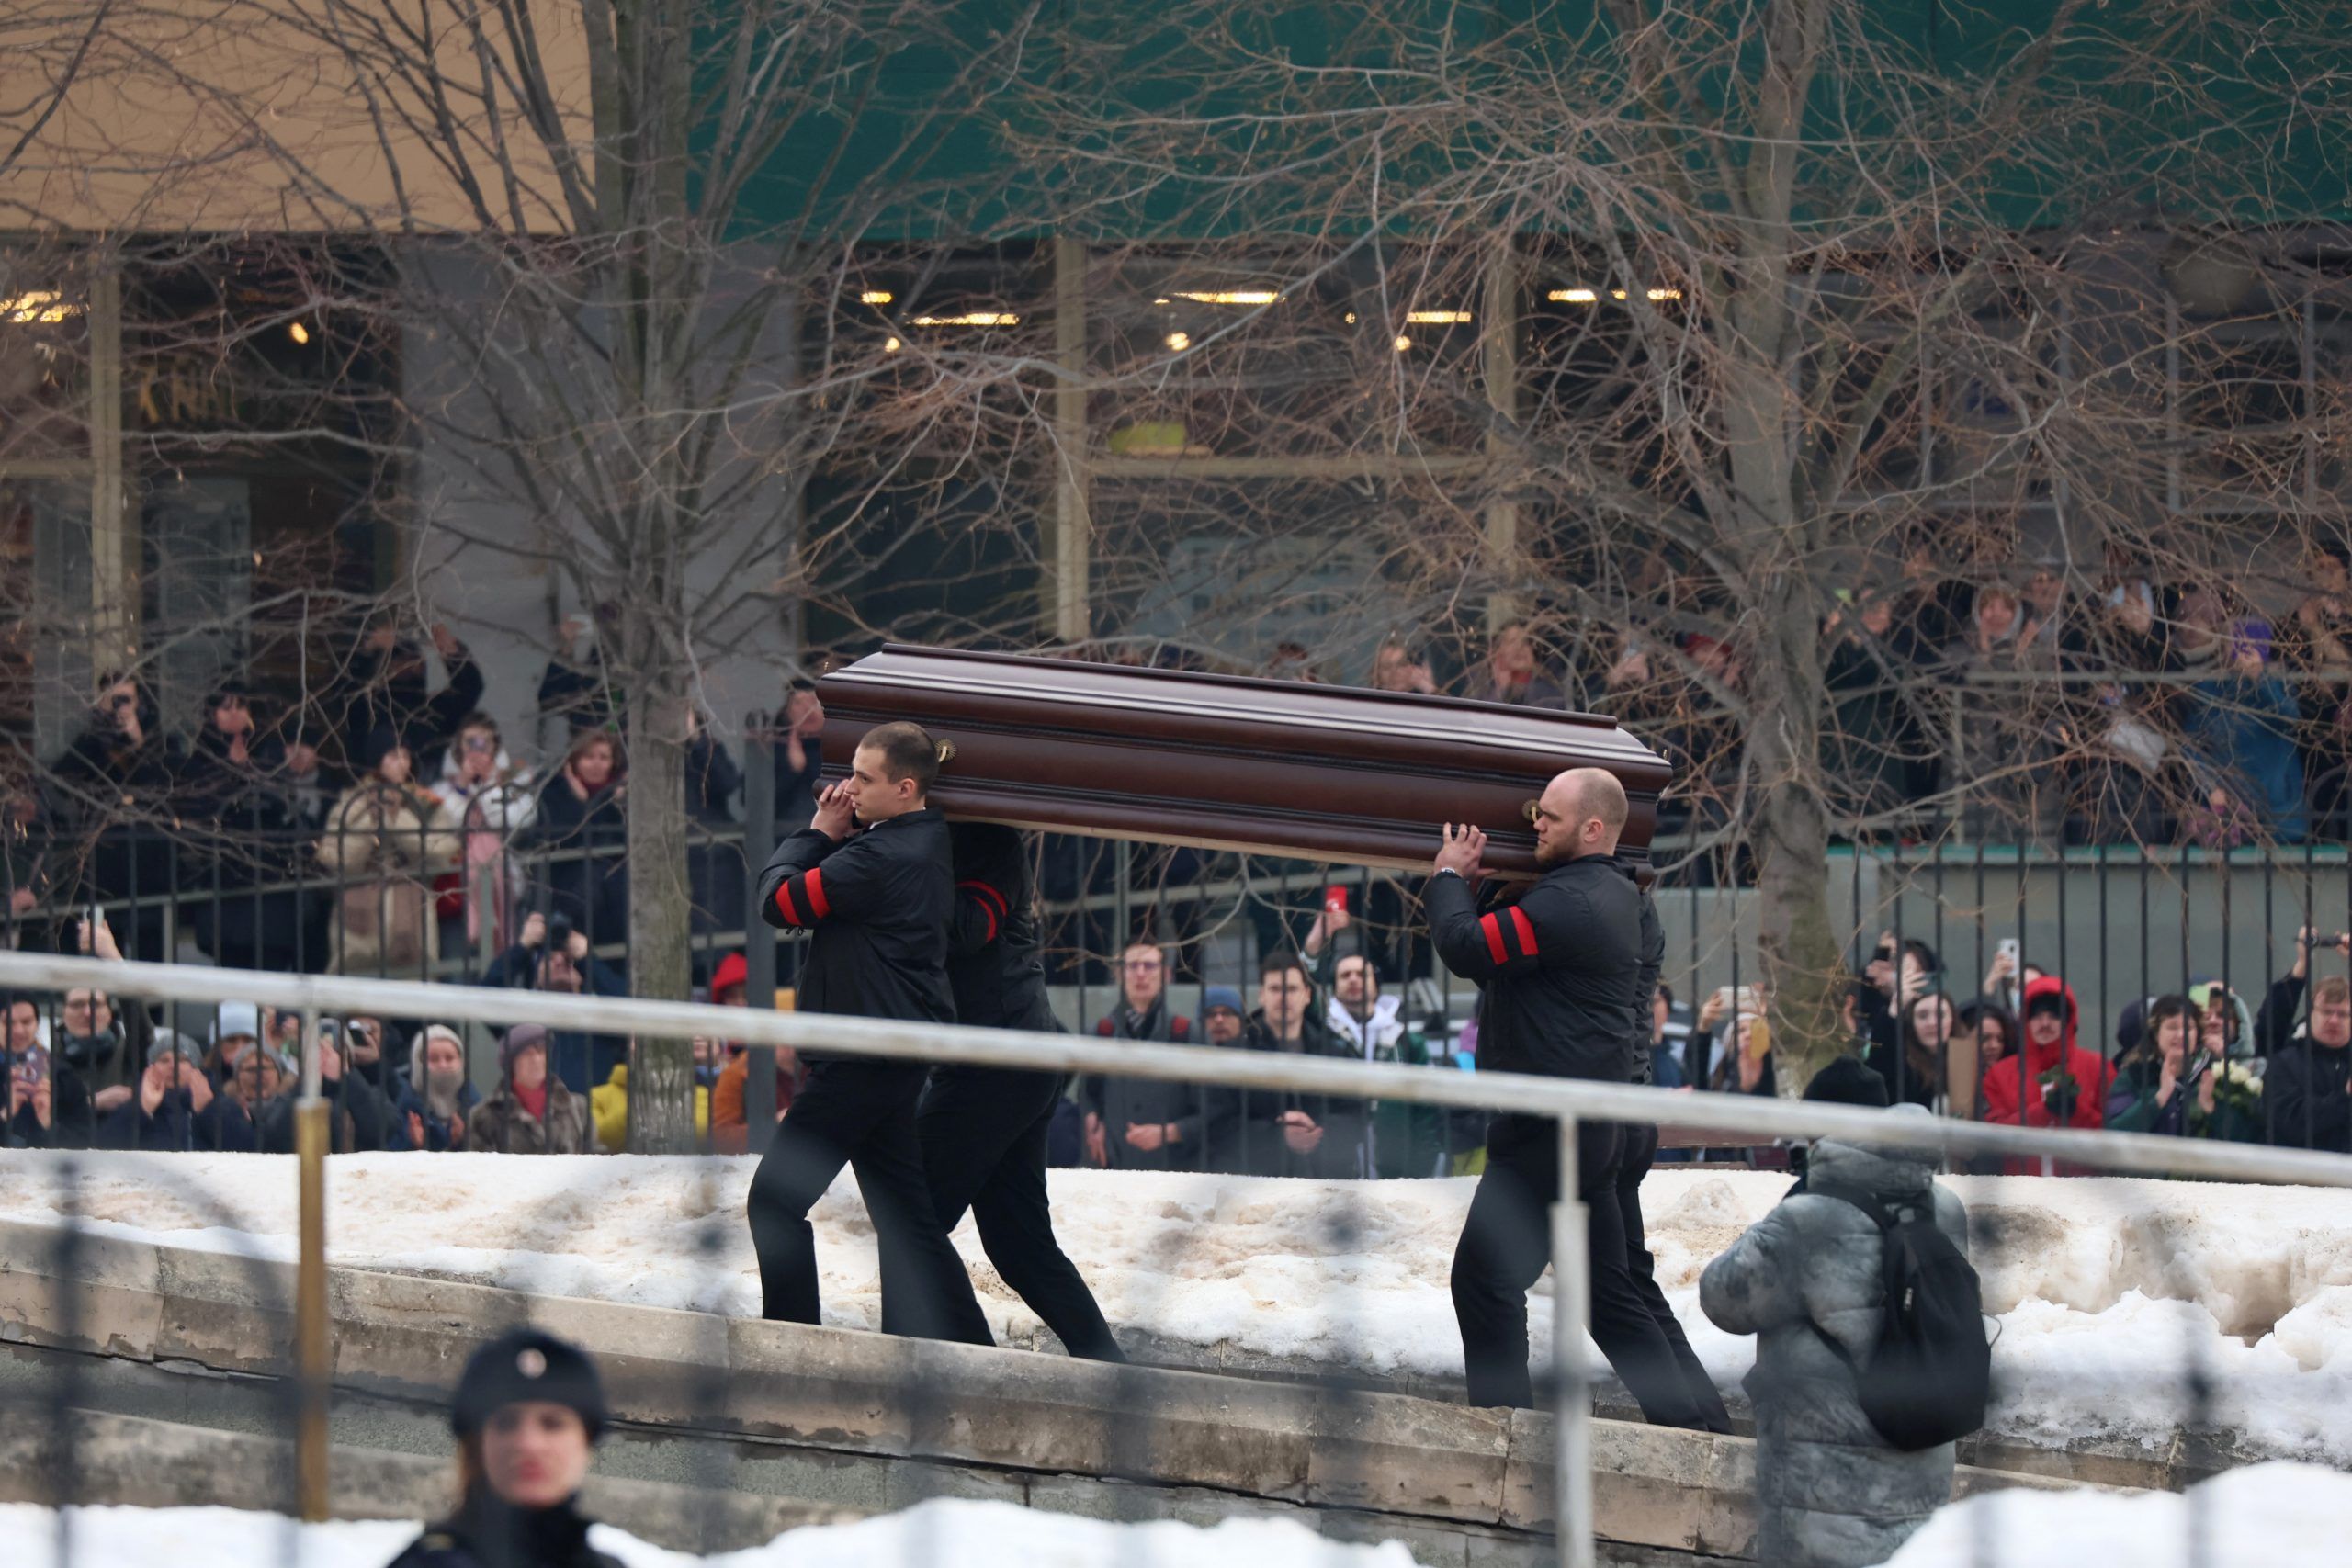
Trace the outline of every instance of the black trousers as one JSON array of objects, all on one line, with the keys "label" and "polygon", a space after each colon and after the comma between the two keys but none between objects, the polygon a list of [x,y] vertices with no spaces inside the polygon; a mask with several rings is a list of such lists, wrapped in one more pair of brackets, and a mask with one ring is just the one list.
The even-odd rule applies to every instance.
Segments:
[{"label": "black trousers", "polygon": [[808,1213],[846,1163],[853,1168],[875,1231],[879,1256],[884,1333],[986,1345],[993,1342],[963,1264],[933,1213],[916,1132],[916,1111],[929,1071],[922,1064],[835,1059],[815,1064],[754,1175],[748,1200],[748,1214],[761,1275],[764,1318],[811,1324],[820,1322],[818,1272]]},{"label": "black trousers", "polygon": [[988,1258],[1004,1279],[1076,1358],[1115,1362],[1125,1361],[1084,1279],[1058,1245],[1052,1227],[1046,1179],[1047,1139],[1063,1084],[1054,1074],[958,1066],[935,1068],[916,1123],[933,1210],[943,1232],[952,1230],[969,1208]]},{"label": "black trousers", "polygon": [[[1453,1260],[1451,1287],[1464,1341],[1468,1399],[1473,1405],[1533,1408],[1525,1296],[1551,1258],[1549,1209],[1561,1193],[1556,1125],[1543,1119],[1498,1114],[1489,1128],[1487,1159]],[[1698,1404],[1663,1331],[1634,1284],[1617,1187],[1623,1150],[1623,1128],[1589,1122],[1579,1129],[1577,1191],[1588,1209],[1589,1328],[1596,1342],[1652,1424],[1707,1430],[1709,1415]]]},{"label": "black trousers", "polygon": [[1655,1163],[1658,1131],[1653,1123],[1622,1125],[1622,1143],[1614,1191],[1624,1238],[1628,1267],[1634,1290],[1660,1330],[1704,1430],[1727,1434],[1732,1431],[1729,1416],[1714,1382],[1692,1349],[1685,1333],[1656,1281],[1654,1258],[1646,1242],[1638,1189]]}]

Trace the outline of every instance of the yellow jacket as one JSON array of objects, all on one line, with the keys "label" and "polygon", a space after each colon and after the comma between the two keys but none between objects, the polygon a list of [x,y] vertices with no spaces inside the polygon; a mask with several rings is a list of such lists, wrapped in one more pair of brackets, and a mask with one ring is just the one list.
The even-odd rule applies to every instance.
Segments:
[{"label": "yellow jacket", "polygon": [[[605,1084],[594,1087],[590,1094],[591,1116],[598,1144],[605,1153],[619,1153],[625,1150],[628,1123],[628,1065],[616,1064]],[[709,1127],[709,1090],[698,1083],[695,1088],[695,1117],[697,1137],[707,1140]]]}]

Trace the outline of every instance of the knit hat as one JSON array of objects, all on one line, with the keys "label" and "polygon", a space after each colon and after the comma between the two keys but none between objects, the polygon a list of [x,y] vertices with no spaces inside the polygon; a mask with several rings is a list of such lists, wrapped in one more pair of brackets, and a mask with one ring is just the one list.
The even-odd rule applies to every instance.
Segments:
[{"label": "knit hat", "polygon": [[251,1041],[229,1058],[228,1066],[233,1070],[239,1067],[244,1060],[257,1051],[276,1065],[283,1076],[293,1077],[300,1069],[290,1054],[265,1044],[257,1041]]},{"label": "knit hat", "polygon": [[713,1000],[717,1000],[722,993],[732,987],[742,987],[748,985],[748,965],[744,954],[730,953],[722,958],[717,966],[710,982],[710,994]]},{"label": "knit hat", "polygon": [[410,1044],[408,1062],[408,1080],[420,1096],[426,1091],[427,1084],[425,1059],[429,1044],[435,1038],[446,1038],[458,1050],[462,1057],[465,1050],[463,1039],[451,1026],[435,1023],[424,1026]]},{"label": "knit hat", "polygon": [[523,1023],[511,1028],[500,1044],[500,1058],[501,1074],[511,1077],[514,1060],[523,1050],[537,1048],[544,1054],[549,1050],[549,1036],[546,1027],[537,1024]]},{"label": "knit hat", "polygon": [[162,1062],[175,1052],[192,1066],[201,1067],[201,1050],[194,1041],[185,1034],[171,1031],[161,1031],[153,1037],[147,1056],[147,1065],[153,1066]]},{"label": "knit hat", "polygon": [[2127,1003],[2119,1014],[2114,1035],[2119,1057],[2137,1048],[2144,1036],[2146,1013],[2154,998],[2144,998]]},{"label": "knit hat", "polygon": [[2067,1013],[2066,998],[2062,991],[2053,988],[2035,993],[2026,1000],[2022,1016],[2028,1018],[2045,1013],[2064,1019]]},{"label": "knit hat", "polygon": [[239,1035],[258,1038],[261,1029],[259,1010],[254,1004],[232,1001],[220,1004],[212,1029],[211,1043],[216,1045],[226,1040]]},{"label": "knit hat", "polygon": [[508,1331],[478,1348],[468,1361],[451,1404],[451,1427],[460,1439],[477,1433],[498,1410],[517,1403],[546,1402],[568,1407],[582,1417],[593,1443],[600,1438],[609,1418],[605,1397],[595,1364],[586,1353],[565,1341],[537,1330],[524,1328]]},{"label": "knit hat", "polygon": [[1238,1015],[1245,1014],[1241,995],[1238,988],[1227,986],[1212,986],[1204,988],[1203,995],[1203,1010],[1204,1013],[1227,1008]]},{"label": "knit hat", "polygon": [[1840,1055],[1820,1070],[1806,1086],[1802,1099],[1808,1101],[1852,1105],[1883,1110],[1889,1104],[1884,1081],[1878,1073],[1853,1055]]}]

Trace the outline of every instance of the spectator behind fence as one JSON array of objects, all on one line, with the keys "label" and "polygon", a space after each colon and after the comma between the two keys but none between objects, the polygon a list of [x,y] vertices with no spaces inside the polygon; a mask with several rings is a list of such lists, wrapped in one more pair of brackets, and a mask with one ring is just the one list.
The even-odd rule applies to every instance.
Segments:
[{"label": "spectator behind fence", "polygon": [[1951,1080],[1956,1094],[1945,1113],[1961,1120],[1981,1120],[1983,1110],[1983,1077],[1989,1066],[2007,1056],[2016,1047],[2018,1031],[2014,1019],[2007,1010],[1992,1000],[1973,1000],[1960,1007],[1955,1013],[1950,1055],[1952,1066]]},{"label": "spectator behind fence", "polygon": [[525,878],[514,847],[535,822],[537,802],[526,770],[518,769],[503,745],[496,723],[484,713],[466,716],[446,758],[439,783],[435,821],[455,864],[436,880],[441,947],[446,953],[456,944],[476,950],[486,940],[493,953],[513,942],[518,924],[516,907]]},{"label": "spectator behind fence", "polygon": [[565,915],[596,944],[626,942],[628,935],[626,760],[615,737],[598,730],[577,733],[561,765],[539,790],[532,842],[553,854],[544,869],[555,912]]},{"label": "spectator behind fence", "polygon": [[539,715],[561,721],[574,737],[582,732],[614,730],[617,715],[627,712],[625,701],[608,684],[603,654],[605,644],[617,635],[619,605],[608,600],[594,606],[593,621],[575,615],[565,618],[557,628],[554,645],[537,694]]},{"label": "spectator behind fence", "polygon": [[[50,770],[58,797],[51,814],[72,851],[64,860],[81,859],[85,896],[114,903],[144,893],[151,896],[170,885],[174,858],[170,843],[162,832],[179,771],[178,745],[161,730],[159,708],[142,684],[128,675],[105,680],[81,732]],[[133,923],[138,952],[160,952],[163,933],[161,911],[144,911]]]},{"label": "spectator behind fence", "polygon": [[445,1024],[427,1024],[411,1046],[408,1068],[392,1105],[393,1122],[402,1130],[407,1148],[424,1152],[447,1152],[469,1148],[467,1122],[482,1099],[467,1078],[464,1043],[457,1032]]},{"label": "spectator behind fence", "polygon": [[[78,986],[66,991],[51,1042],[61,1064],[80,1075],[96,1091],[127,1084],[143,1064],[153,1029],[144,1005],[134,999],[119,1009],[107,992]],[[78,951],[113,964],[123,958],[109,926],[102,916],[95,922],[85,916],[75,922]]]},{"label": "spectator behind fence", "polygon": [[[2097,1130],[2103,1125],[2105,1102],[2112,1086],[2112,1071],[2101,1056],[2076,1044],[2078,1013],[2073,990],[2056,976],[2045,976],[2027,984],[2022,1049],[1986,1068],[1984,1083],[1985,1122],[2040,1127],[2056,1126]],[[2012,1159],[2006,1163],[2009,1174],[2031,1174],[2041,1170],[2044,1161]]]},{"label": "spectator behind fence", "polygon": [[451,1427],[458,1441],[459,1505],[455,1514],[428,1527],[390,1568],[623,1568],[619,1562],[589,1545],[590,1522],[578,1509],[579,1495],[608,1418],[605,1396],[594,1361],[577,1348],[537,1330],[520,1327],[486,1343],[469,1359],[452,1402]]},{"label": "spectator behind fence", "polygon": [[210,1025],[209,1047],[203,1065],[215,1088],[225,1085],[236,1057],[247,1043],[263,1037],[262,1010],[251,1003],[227,1002],[219,1005]]},{"label": "spectator behind fence", "polygon": [[[2256,1030],[2269,1060],[2265,1079],[2265,1118],[2270,1140],[2280,1145],[2352,1154],[2352,986],[2340,975],[2326,976],[2311,987],[2311,1010],[2307,1023],[2298,1022],[2309,977],[2312,952],[2324,934],[2308,926],[2297,931],[2295,964],[2268,989]],[[2339,955],[2352,956],[2352,937],[2334,933],[2329,944]]]},{"label": "spectator behind fence", "polygon": [[2258,1143],[2263,1131],[2259,1116],[2249,1111],[2249,1102],[2259,1100],[2259,1083],[2245,1067],[2208,1053],[2199,1035],[2198,1010],[2187,997],[2166,996],[2154,998],[2144,1011],[2144,1048],[2120,1068],[2107,1100],[2105,1120],[2109,1130]]},{"label": "spectator behind fence", "polygon": [[1464,694],[1473,700],[1555,709],[1565,706],[1565,693],[1556,679],[1540,670],[1535,640],[1527,625],[1513,623],[1496,631],[1487,657],[1476,670]]},{"label": "spectator behind fence", "polygon": [[[1211,1086],[1093,1074],[1080,1082],[1085,1162],[1094,1168],[1205,1170],[1226,1168],[1218,1162],[1233,1157],[1231,1120],[1238,1114],[1238,1099]],[[1121,956],[1120,1001],[1094,1028],[1097,1035],[1139,1041],[1192,1043],[1192,1020],[1174,1014],[1165,991],[1167,956],[1156,944],[1139,942],[1129,944]],[[1228,987],[1212,987],[1204,995],[1216,1001],[1232,1000],[1238,1013],[1239,996]]]},{"label": "spectator behind fence", "polygon": [[777,738],[773,748],[775,824],[779,835],[806,827],[813,814],[816,792],[820,783],[822,761],[820,739],[826,716],[812,682],[801,677],[788,682]]},{"label": "spectator behind fence", "polygon": [[1962,826],[1972,838],[1984,841],[2056,843],[2062,826],[2065,796],[2053,771],[2059,750],[2031,680],[2055,671],[2055,649],[2021,635],[2019,602],[2011,589],[1988,583],[1975,593],[1972,624],[1964,638],[1944,649],[1939,662],[1943,679],[1953,691],[1959,723],[1947,784],[1971,786],[1962,812]]},{"label": "spectator behind fence", "polygon": [[466,1143],[471,1151],[516,1154],[575,1154],[592,1151],[585,1099],[575,1095],[548,1069],[548,1032],[542,1026],[526,1023],[512,1026],[500,1046],[501,1080],[492,1093],[469,1112]]},{"label": "spectator behind fence", "polygon": [[[130,1097],[98,1125],[98,1143],[100,1147],[153,1152],[185,1150],[254,1152],[257,1147],[254,1126],[235,1100],[216,1093],[204,1070],[196,1044],[177,1032],[162,1032],[151,1048],[148,1064]],[[254,1044],[254,1035],[246,1034],[243,1044]]]},{"label": "spectator behind fence", "polygon": [[1953,1058],[1951,1049],[1957,1012],[1950,998],[1939,991],[1929,991],[1913,998],[1902,1011],[1894,1047],[1872,1043],[1864,1062],[1886,1085],[1889,1104],[1910,1103],[1939,1114],[1954,1099],[1973,1099],[1973,1095],[1953,1095],[1951,1085],[1975,1082],[1975,1075]]},{"label": "spectator behind fence", "polygon": [[1383,642],[1375,653],[1372,672],[1372,685],[1377,690],[1429,695],[1438,695],[1438,689],[1426,659],[1417,652],[1411,643],[1402,637],[1390,637]]},{"label": "spectator behind fence", "polygon": [[438,957],[438,927],[433,908],[432,877],[453,858],[454,840],[435,829],[438,805],[413,784],[411,752],[388,725],[372,732],[364,753],[366,774],[337,801],[316,850],[321,865],[337,880],[327,967],[331,974],[428,977]]},{"label": "spectator behind fence", "polygon": [[[1951,1441],[1905,1452],[1883,1435],[1863,1405],[1861,1373],[1881,1348],[1888,1314],[1884,1238],[1871,1208],[1927,1219],[1964,1258],[1968,1244],[1966,1213],[1957,1197],[1933,1181],[1934,1156],[1905,1148],[1822,1138],[1809,1149],[1804,1186],[1748,1229],[1702,1271],[1699,1300],[1708,1318],[1725,1333],[1757,1336],[1754,1368],[1745,1381],[1756,1415],[1756,1472],[1759,1506],[1755,1560],[1780,1568],[1855,1568],[1884,1562],[1951,1494],[1957,1453]],[[1807,1089],[1806,1099],[1830,1099],[1820,1079],[1838,1072],[1860,1086],[1866,1105],[1881,1085],[1848,1059],[1828,1068]],[[1924,1114],[1907,1104],[1884,1112],[1892,1118]]]},{"label": "spectator behind fence", "polygon": [[[1423,1033],[1402,1018],[1400,998],[1384,993],[1380,975],[1368,955],[1356,953],[1339,959],[1332,968],[1331,993],[1324,1019],[1333,1039],[1368,1062],[1426,1066],[1430,1062]],[[1390,1179],[1437,1175],[1446,1139],[1442,1110],[1399,1100],[1372,1100],[1365,1155],[1367,1173]]]},{"label": "spectator behind fence", "polygon": [[[576,929],[560,914],[552,919],[535,911],[525,918],[519,941],[492,962],[481,978],[482,986],[610,997],[627,996],[627,982],[590,951],[587,933]],[[562,1029],[551,1033],[551,1071],[583,1102],[593,1084],[607,1079],[612,1066],[626,1058],[626,1042],[616,1036]]]},{"label": "spectator behind fence", "polygon": [[379,731],[388,731],[413,759],[417,774],[429,778],[438,774],[446,749],[465,716],[480,708],[485,682],[465,644],[444,623],[433,622],[427,633],[443,663],[447,679],[439,692],[431,691],[423,648],[402,633],[400,615],[387,608],[371,615],[347,662],[341,690],[345,752],[364,773],[370,764],[364,759],[379,753]]},{"label": "spectator behind fence", "polygon": [[2245,619],[2232,627],[2225,665],[2194,683],[2187,694],[2186,741],[2208,788],[2227,798],[2209,798],[2208,810],[2217,817],[2231,816],[2233,807],[2250,814],[2261,834],[2278,842],[2301,842],[2307,829],[2302,766],[2295,744],[2302,712],[2292,691],[2271,667],[2273,638],[2269,622]]},{"label": "spectator behind fence", "polygon": [[1718,987],[1701,1006],[1697,1021],[1701,1033],[1709,1037],[1713,1067],[1707,1087],[1713,1090],[1770,1097],[1777,1093],[1777,1079],[1768,1020],[1770,995],[1761,985]]},{"label": "spectator behind fence", "polygon": [[[1255,1175],[1351,1178],[1367,1175],[1368,1107],[1363,1100],[1273,1090],[1244,1090],[1241,1098],[1239,1160]],[[1243,1042],[1246,1050],[1351,1058],[1357,1053],[1332,1032],[1317,1000],[1305,959],[1293,953],[1276,953],[1261,964],[1260,1008],[1250,1016]]]},{"label": "spectator behind fence", "polygon": [[1842,603],[1827,616],[1823,635],[1829,646],[1823,677],[1831,706],[1821,744],[1823,769],[1841,817],[1871,817],[1898,808],[1905,801],[1910,759],[1927,752],[1912,713],[1911,691],[1917,670],[1934,658],[1934,646],[1920,643],[1913,626],[1899,622],[1892,600],[1874,591],[1856,597],[1841,592]]},{"label": "spectator behind fence", "polygon": [[[749,1071],[754,1053],[732,1042],[695,1040],[696,1047],[715,1047],[708,1074],[712,1082],[710,1120],[714,1149],[723,1153],[741,1154],[749,1147],[747,1103]],[[744,954],[730,953],[720,961],[711,978],[711,999],[717,1006],[740,1007],[747,1006],[748,965]],[[803,1077],[797,1054],[791,1047],[774,1047],[776,1119],[780,1122],[790,1107]],[[707,1070],[698,1060],[698,1077]]]},{"label": "spectator behind fence", "polygon": [[292,1059],[267,1043],[254,1041],[242,1044],[231,1059],[229,1075],[222,1087],[222,1094],[240,1107],[253,1126],[259,1151],[267,1155],[294,1153],[295,1140],[292,1108],[299,1070]]}]

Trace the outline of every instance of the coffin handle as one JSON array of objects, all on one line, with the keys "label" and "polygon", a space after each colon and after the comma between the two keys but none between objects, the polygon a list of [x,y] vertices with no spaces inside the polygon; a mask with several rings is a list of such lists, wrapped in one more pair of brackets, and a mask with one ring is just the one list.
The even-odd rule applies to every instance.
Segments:
[{"label": "coffin handle", "polygon": [[1535,821],[1540,806],[1540,798],[1531,798],[1522,802],[1520,810],[1523,818],[1532,824]]},{"label": "coffin handle", "polygon": [[952,761],[957,753],[956,746],[952,739],[941,738],[936,740],[936,761],[943,765]]}]

